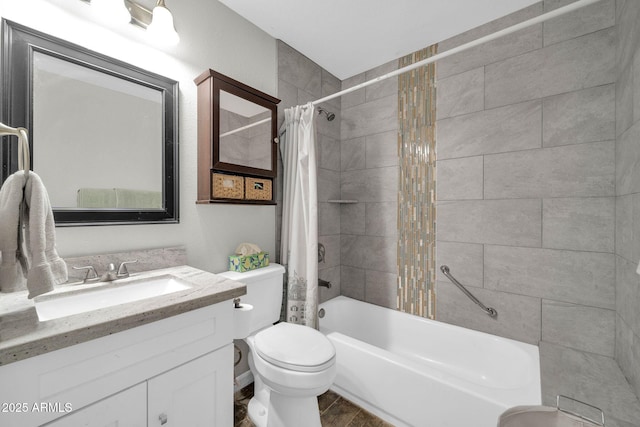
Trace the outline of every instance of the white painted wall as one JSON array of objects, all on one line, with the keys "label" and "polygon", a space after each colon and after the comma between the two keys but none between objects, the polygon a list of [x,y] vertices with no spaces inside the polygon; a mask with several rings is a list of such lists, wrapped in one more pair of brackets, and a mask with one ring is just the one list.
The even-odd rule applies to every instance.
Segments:
[{"label": "white painted wall", "polygon": [[[275,206],[196,205],[196,162],[197,158],[196,103],[196,89],[193,79],[206,69],[211,68],[274,96],[277,94],[277,60],[276,43],[274,39],[215,0],[169,0],[167,5],[172,10],[181,41],[176,47],[157,49],[145,41],[145,32],[131,25],[116,26],[101,21],[87,4],[79,0],[0,0],[0,16],[179,81],[180,89],[179,116],[180,136],[180,224],[76,227],[57,228],[57,245],[62,257],[179,245],[187,246],[189,265],[215,272],[226,269],[226,256],[232,253],[238,243],[247,241],[257,243],[263,249],[275,254]],[[24,124],[8,123],[14,127]]]}]

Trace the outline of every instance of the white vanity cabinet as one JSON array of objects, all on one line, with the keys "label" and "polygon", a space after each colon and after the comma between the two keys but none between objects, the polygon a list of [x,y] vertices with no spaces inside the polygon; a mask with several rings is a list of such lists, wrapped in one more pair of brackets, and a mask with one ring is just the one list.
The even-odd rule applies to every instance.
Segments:
[{"label": "white vanity cabinet", "polygon": [[[233,345],[229,344],[223,348],[158,376],[148,381],[148,427],[160,426],[171,427],[191,426],[195,427],[222,426],[231,426],[233,422],[233,390],[228,387],[233,384],[233,374],[229,375],[228,369],[233,363]],[[225,396],[229,398],[218,399],[217,396]]]},{"label": "white vanity cabinet", "polygon": [[215,398],[229,393],[227,377],[223,371],[228,370],[228,362],[233,352],[233,346],[229,344],[221,349],[159,375],[145,382],[132,387],[82,409],[73,412],[46,425],[48,427],[100,427],[123,426],[129,427],[180,426],[229,426],[229,406],[227,401],[219,401]]},{"label": "white vanity cabinet", "polygon": [[81,426],[102,427],[118,425],[130,427],[146,426],[189,427],[208,426],[229,427],[233,425],[233,352],[232,337],[233,305],[229,300],[220,303],[166,318],[127,330],[5,365],[0,367],[0,403],[14,403],[12,407],[0,412],[0,426],[5,427],[68,427]]},{"label": "white vanity cabinet", "polygon": [[141,383],[131,388],[104,399],[85,408],[75,411],[52,422],[45,425],[48,427],[110,427],[114,426],[147,427],[147,387],[146,383]]}]

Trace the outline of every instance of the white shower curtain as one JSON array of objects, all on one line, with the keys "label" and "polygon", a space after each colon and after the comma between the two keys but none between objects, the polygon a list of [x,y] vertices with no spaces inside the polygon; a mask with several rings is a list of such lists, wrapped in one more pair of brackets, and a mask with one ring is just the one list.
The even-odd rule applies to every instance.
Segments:
[{"label": "white shower curtain", "polygon": [[303,106],[292,107],[285,110],[285,122],[286,130],[280,148],[283,160],[283,205],[281,247],[281,259],[287,270],[287,294],[286,321],[317,328],[318,282],[318,265],[317,254],[318,242],[317,209],[317,187],[315,107],[310,103]]}]

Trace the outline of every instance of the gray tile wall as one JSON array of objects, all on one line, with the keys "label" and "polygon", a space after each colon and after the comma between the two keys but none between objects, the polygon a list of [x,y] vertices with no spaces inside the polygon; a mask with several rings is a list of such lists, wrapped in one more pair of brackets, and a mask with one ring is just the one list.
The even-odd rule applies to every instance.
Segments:
[{"label": "gray tile wall", "polygon": [[[465,284],[487,305],[495,307],[499,313],[497,320],[487,317],[443,276],[438,275],[436,316],[439,320],[536,344],[541,341],[609,357],[614,355],[616,312],[616,257],[615,253],[616,193],[616,155],[621,143],[616,148],[616,47],[615,0],[607,0],[440,61],[437,65],[437,265],[449,264],[452,274]],[[440,43],[439,52],[571,2],[567,0],[546,0],[511,15]]]},{"label": "gray tile wall", "polygon": [[[559,394],[573,397],[596,406],[604,411],[606,420],[606,427],[634,427],[640,425],[640,403],[626,380],[618,365],[613,358],[587,351],[578,351],[565,346],[558,345],[542,341],[540,345],[540,357],[542,388],[542,398],[543,404],[551,406],[556,404],[556,396]],[[581,408],[582,414],[594,416],[594,412],[587,413],[585,409]],[[576,312],[576,321],[585,320]],[[599,329],[600,325],[596,324],[594,329]],[[568,335],[563,338],[573,338]]]},{"label": "gray tile wall", "polygon": [[[324,107],[336,114],[336,119],[328,123],[322,115],[318,121],[318,155],[319,241],[326,247],[326,261],[319,264],[319,276],[333,283],[331,290],[320,288],[320,301],[342,294],[390,308],[396,308],[397,184],[397,79],[390,79],[372,88],[363,89],[326,103]],[[341,82],[307,58],[280,40],[278,44],[279,68],[279,124],[283,122],[285,108],[313,100],[396,69],[396,60]],[[277,219],[277,247],[280,247],[281,208],[279,204]],[[357,204],[339,204],[327,202],[336,199],[357,199]],[[277,197],[278,201],[282,201],[282,183],[280,174]]]},{"label": "gray tile wall", "polygon": [[[357,204],[342,205],[340,229],[341,239],[341,291],[343,295],[394,309],[397,307],[397,202],[398,180],[397,132],[398,87],[397,77],[351,93],[342,97],[341,154],[341,166],[340,187],[342,199],[358,200]],[[342,81],[343,89],[397,69],[397,61],[393,61]]]},{"label": "gray tile wall", "polygon": [[[329,123],[325,115],[318,116],[317,125],[318,201],[318,239],[325,247],[325,261],[319,264],[319,277],[332,283],[331,289],[320,288],[320,301],[324,301],[340,294],[340,253],[341,249],[340,234],[340,205],[328,203],[328,200],[339,199],[341,190],[340,174],[341,166],[340,138],[341,126],[341,100],[335,99],[320,106],[336,115],[335,119]],[[278,41],[278,91],[281,101],[278,107],[279,126],[284,122],[284,109],[310,102],[341,90],[341,81],[305,56],[281,41]],[[282,164],[279,158],[279,168],[277,199],[278,203],[276,221],[276,249],[280,250],[280,236],[282,216]],[[279,252],[275,259],[279,261]]]},{"label": "gray tile wall", "polygon": [[[438,62],[438,86],[438,265],[447,263],[456,277],[501,313],[496,321],[488,318],[438,273],[438,320],[534,343],[540,341],[607,357],[614,355],[636,392],[640,392],[640,277],[634,273],[640,254],[640,53],[640,2],[632,0],[604,0],[587,8]],[[392,79],[330,101],[326,107],[338,115],[334,122],[319,121],[318,139],[320,215],[320,240],[327,248],[327,263],[320,266],[321,276],[335,284],[331,291],[321,290],[322,301],[339,293],[394,309],[396,304],[397,79]],[[280,122],[283,108],[315,99],[395,69],[396,60],[341,82],[287,45],[279,42],[279,66]],[[565,4],[571,0],[545,0],[499,20],[440,43],[439,52]],[[358,204],[336,205],[326,201],[335,198],[360,200]]]},{"label": "gray tile wall", "polygon": [[[612,355],[634,389],[640,395],[640,277],[635,272],[640,255],[640,4],[636,0],[604,0],[581,10],[440,61],[437,65],[438,222],[437,265],[448,263],[454,275],[488,305],[499,310],[498,320],[490,319],[437,272],[437,318],[441,321],[541,345],[543,380],[545,404],[552,403],[556,391],[575,396],[575,386],[584,398],[609,409],[611,425],[632,426],[640,417],[636,398],[611,386],[624,387]],[[327,263],[320,265],[321,277],[334,283],[332,290],[321,290],[321,300],[340,294],[395,309],[396,303],[397,79],[391,79],[330,101],[326,107],[338,115],[334,122],[319,121],[319,153],[320,241],[327,247]],[[396,60],[341,82],[285,44],[279,43],[280,122],[283,108],[312,100],[396,69]],[[545,0],[501,19],[439,43],[439,52],[566,4],[573,0]],[[357,199],[357,204],[337,205],[326,202],[332,198]],[[283,186],[278,182],[278,199]]]},{"label": "gray tile wall", "polygon": [[640,395],[640,277],[635,273],[640,257],[640,2],[631,0],[618,0],[616,11],[616,26],[618,43],[616,51],[616,61],[618,73],[615,95],[616,115],[615,131],[616,135],[615,157],[616,161],[615,237],[616,285],[616,324],[615,357],[623,372],[638,395]]}]

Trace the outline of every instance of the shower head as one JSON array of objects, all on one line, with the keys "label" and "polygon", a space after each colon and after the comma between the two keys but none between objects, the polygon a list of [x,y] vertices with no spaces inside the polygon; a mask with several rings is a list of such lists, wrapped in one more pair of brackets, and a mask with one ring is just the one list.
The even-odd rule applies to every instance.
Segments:
[{"label": "shower head", "polygon": [[322,107],[318,107],[318,114],[320,114],[324,113],[326,116],[328,121],[333,121],[335,118],[335,114],[326,110],[325,111]]}]

